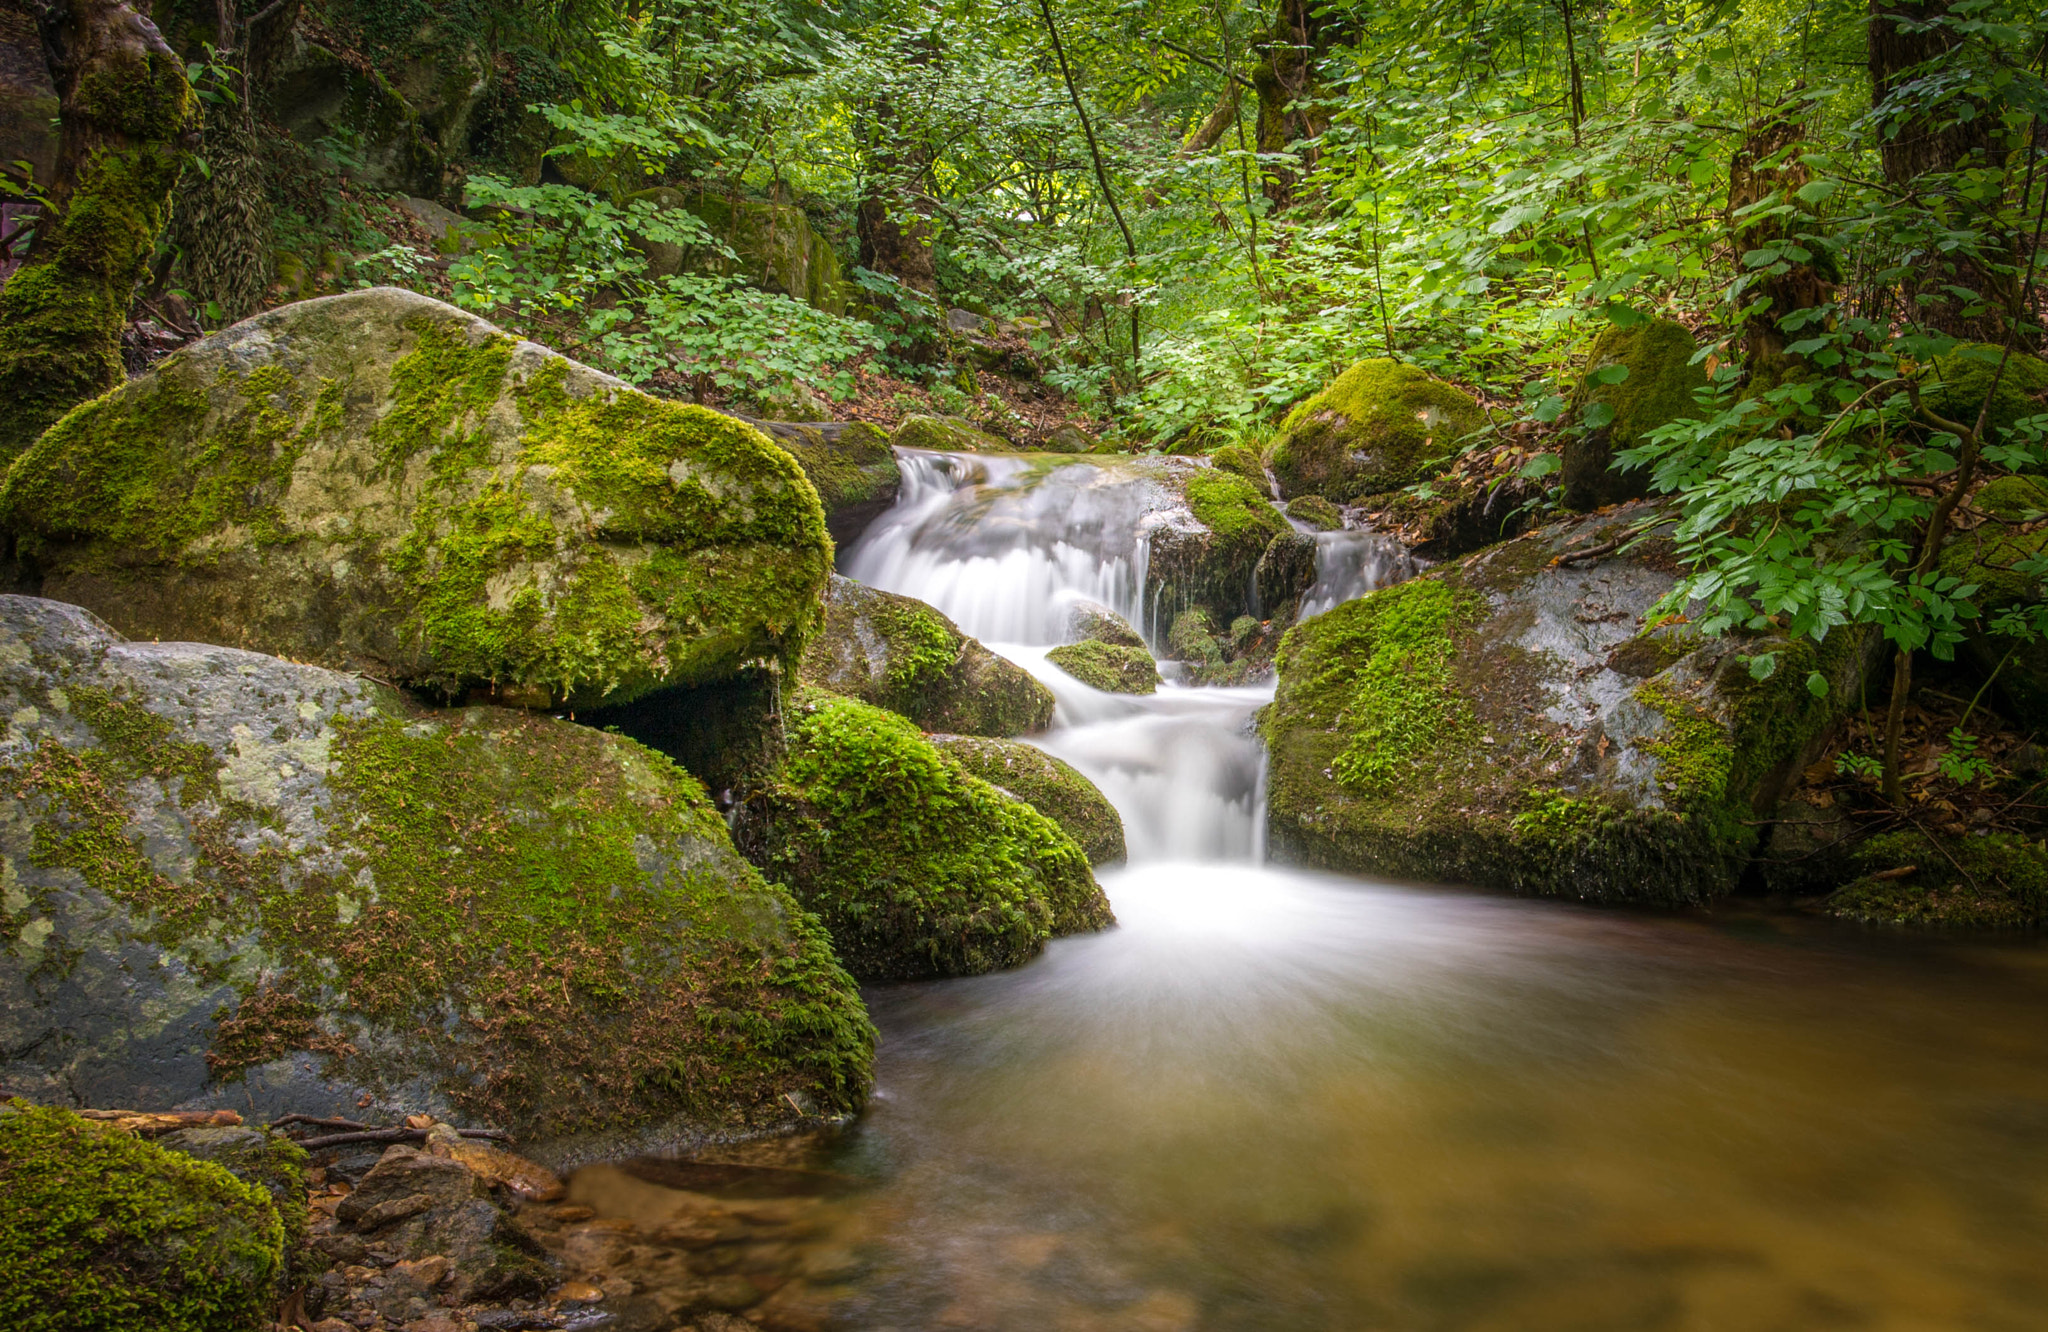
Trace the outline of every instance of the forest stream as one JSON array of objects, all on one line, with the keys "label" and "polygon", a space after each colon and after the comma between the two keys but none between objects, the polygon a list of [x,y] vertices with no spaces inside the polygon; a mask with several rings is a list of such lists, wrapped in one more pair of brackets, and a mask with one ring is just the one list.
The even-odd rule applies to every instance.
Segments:
[{"label": "forest stream", "polygon": [[[1093,778],[1125,819],[1131,862],[1101,874],[1120,926],[1054,942],[1036,963],[1008,973],[866,990],[881,1036],[876,1089],[866,1114],[840,1133],[732,1149],[733,1175],[653,1161],[585,1168],[571,1180],[571,1199],[619,1222],[619,1270],[644,1290],[678,1278],[708,1216],[751,1237],[724,1265],[769,1289],[770,1325],[890,1329],[1431,1329],[1511,1332],[2038,1327],[2048,1296],[2048,955],[2029,943],[1902,937],[1752,907],[1660,915],[1287,869],[1263,860],[1262,757],[1251,721],[1270,689],[1165,687],[1147,698],[1096,693],[1043,663],[1068,600],[1093,598],[1156,635],[1144,588],[1141,487],[1105,467],[911,454],[900,503],[840,558],[850,576],[926,600],[1054,688],[1059,710],[1040,744]],[[1319,596],[1354,596],[1401,572],[1353,533],[1324,544]]]}]

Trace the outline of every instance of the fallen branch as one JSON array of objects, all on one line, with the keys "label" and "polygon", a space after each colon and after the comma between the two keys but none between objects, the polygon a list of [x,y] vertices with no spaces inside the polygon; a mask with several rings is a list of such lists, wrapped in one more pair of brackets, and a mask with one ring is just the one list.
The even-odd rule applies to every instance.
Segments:
[{"label": "fallen branch", "polygon": [[[335,1133],[295,1140],[301,1148],[309,1150],[360,1143],[390,1143],[406,1141],[425,1141],[428,1130],[399,1127]],[[508,1141],[512,1137],[508,1132],[492,1129],[461,1129],[456,1132],[463,1138]]]},{"label": "fallen branch", "polygon": [[1552,560],[1552,566],[1564,566],[1582,560],[1595,560],[1615,552],[1622,544],[1625,537],[1618,537],[1604,543],[1588,548],[1561,553]]},{"label": "fallen branch", "polygon": [[172,1112],[146,1112],[130,1110],[106,1110],[86,1109],[75,1112],[82,1118],[109,1123],[137,1136],[151,1136],[197,1127],[233,1127],[242,1125],[241,1115],[231,1110]]}]

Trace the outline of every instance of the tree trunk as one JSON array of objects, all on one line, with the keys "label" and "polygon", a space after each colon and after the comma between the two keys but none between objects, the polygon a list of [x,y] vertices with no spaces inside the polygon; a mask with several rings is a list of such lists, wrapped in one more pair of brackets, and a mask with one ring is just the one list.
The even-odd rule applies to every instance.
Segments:
[{"label": "tree trunk", "polygon": [[1328,113],[1316,103],[1316,66],[1338,35],[1338,20],[1321,12],[1323,7],[1310,0],[1282,0],[1252,79],[1259,101],[1257,144],[1260,155],[1286,154],[1289,144],[1303,144],[1295,152],[1298,165],[1269,165],[1265,167],[1264,189],[1277,210],[1298,198],[1302,180],[1314,167],[1317,153],[1314,143],[1329,127]]},{"label": "tree trunk", "polygon": [[171,193],[197,139],[198,106],[179,63],[151,22],[118,0],[51,0],[35,14],[59,101],[61,122],[57,169],[49,182],[50,203],[22,268],[0,290],[0,463],[13,459],[69,408],[122,382],[120,339],[132,295],[168,216]]},{"label": "tree trunk", "polygon": [[[1728,220],[1734,253],[1738,255],[1792,240],[1803,229],[1792,219],[1777,217],[1742,225],[1741,210],[1775,199],[1801,207],[1795,193],[1811,179],[1810,171],[1790,151],[1805,135],[1795,101],[1751,124],[1731,163]],[[1805,368],[1805,359],[1784,350],[1797,335],[1787,333],[1780,322],[1796,311],[1820,305],[1831,299],[1836,270],[1817,240],[1801,241],[1814,257],[1803,262],[1789,260],[1786,272],[1768,273],[1744,293],[1744,306],[1759,296],[1769,299],[1769,308],[1742,325],[1751,386],[1757,389],[1772,387]]]},{"label": "tree trunk", "polygon": [[[1873,109],[1884,115],[1881,157],[1885,181],[1901,190],[1914,188],[1925,177],[1976,167],[1999,167],[2002,156],[2000,110],[1950,87],[1933,97],[1921,82],[1961,45],[1961,36],[1950,26],[1938,25],[1915,31],[1910,26],[1948,17],[1949,0],[1869,0],[1867,51]],[[1938,331],[1972,341],[2003,342],[2006,334],[2004,313],[2015,285],[2010,274],[1993,272],[1985,260],[2011,258],[2014,238],[1994,234],[1980,255],[1929,256],[1907,288],[1908,316]],[[1979,222],[1994,225],[2000,199],[1970,204]],[[1949,289],[1952,285],[1978,293],[1982,310],[1974,312]]]}]

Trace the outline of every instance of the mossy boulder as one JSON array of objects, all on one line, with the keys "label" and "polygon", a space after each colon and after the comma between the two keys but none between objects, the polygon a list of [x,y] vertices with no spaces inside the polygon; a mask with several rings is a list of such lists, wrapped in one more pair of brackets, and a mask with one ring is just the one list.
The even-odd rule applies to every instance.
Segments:
[{"label": "mossy boulder", "polygon": [[1256,572],[1262,557],[1275,541],[1290,542],[1298,536],[1260,487],[1238,475],[1210,467],[1184,465],[1167,472],[1168,484],[1177,491],[1182,507],[1163,508],[1148,518],[1150,556],[1148,566],[1148,598],[1157,604],[1205,608],[1220,624],[1258,609]]},{"label": "mossy boulder", "polygon": [[948,617],[925,603],[833,575],[826,594],[824,626],[803,658],[799,674],[805,683],[898,712],[925,730],[1002,737],[1041,731],[1049,724],[1055,703],[1051,692],[1024,670],[960,631]]},{"label": "mossy boulder", "polygon": [[968,772],[931,743],[906,717],[864,703],[811,689],[799,691],[787,713],[789,756],[782,783],[755,796],[740,816],[740,838],[758,864],[824,921],[841,961],[862,981],[897,980],[976,974],[1020,964],[1038,953],[1049,936],[1103,928],[1114,921],[1081,847],[1051,819]]},{"label": "mossy boulder", "polygon": [[851,546],[875,519],[896,504],[902,477],[888,435],[868,423],[749,421],[794,457],[819,495],[829,532],[837,546]]},{"label": "mossy boulder", "polygon": [[[1279,650],[1277,696],[1261,722],[1270,750],[1269,843],[1280,858],[1333,868],[1565,896],[1671,904],[1704,900],[1729,892],[1784,788],[1857,693],[1867,657],[1854,633],[1837,633],[1824,645],[1696,639],[1678,626],[1644,628],[1642,618],[1673,583],[1667,558],[1650,551],[1586,564],[1555,562],[1568,549],[1592,546],[1648,514],[1632,507],[1605,518],[1560,523],[1328,611],[1290,629]],[[1759,682],[1747,662],[1765,650],[1779,653],[1776,673]],[[1827,691],[1816,698],[1805,682],[1817,670]]]},{"label": "mossy boulder", "polygon": [[1983,672],[1996,672],[1993,682],[1999,708],[2012,721],[2027,729],[2048,729],[2048,643],[2032,642],[1993,632],[1990,626],[2003,613],[2037,605],[2048,591],[2034,568],[2048,552],[2048,530],[2030,526],[2048,515],[2048,482],[2028,477],[2000,477],[1973,495],[1972,506],[1995,519],[1968,531],[1953,534],[1939,557],[1941,571],[1978,588],[1973,599],[1984,614],[1966,639],[1963,651]]},{"label": "mossy boulder", "polygon": [[1211,465],[1220,470],[1237,475],[1259,487],[1263,491],[1268,484],[1263,461],[1251,448],[1241,444],[1231,443],[1219,446],[1209,453]]},{"label": "mossy boulder", "polygon": [[1984,930],[2034,928],[2048,923],[2048,851],[2041,843],[2007,831],[1952,837],[1908,830],[1882,834],[1857,845],[1852,857],[1858,877],[1825,899],[1825,910],[1832,915],[1873,924]]},{"label": "mossy boulder", "polygon": [[1096,640],[1111,645],[1143,649],[1147,647],[1145,640],[1123,617],[1098,602],[1081,600],[1070,606],[1066,624],[1066,634],[1070,641]]},{"label": "mossy boulder", "polygon": [[715,271],[727,271],[751,284],[795,297],[828,314],[845,315],[851,294],[839,258],[827,240],[812,228],[804,211],[795,205],[701,193],[689,197],[685,205],[704,221],[710,232],[734,253],[734,259],[713,258],[709,266]]},{"label": "mossy boulder", "polygon": [[[1709,383],[1704,367],[1691,361],[1698,349],[1691,331],[1674,321],[1652,318],[1624,327],[1611,325],[1594,339],[1585,374],[1570,400],[1571,421],[1583,427],[1564,441],[1561,476],[1566,506],[1583,511],[1642,497],[1648,493],[1648,471],[1617,472],[1611,468],[1615,453],[1644,443],[1649,430],[1700,412],[1694,394]],[[1590,411],[1596,424],[1585,425]]]},{"label": "mossy boulder", "polygon": [[1453,558],[1523,534],[1529,527],[1534,501],[1541,499],[1542,487],[1537,482],[1516,476],[1481,478],[1451,474],[1393,495],[1377,513],[1375,523],[1396,535],[1417,555],[1434,560]]},{"label": "mossy boulder", "polygon": [[1313,493],[1340,504],[1414,483],[1455,453],[1462,440],[1485,426],[1486,417],[1470,394],[1432,377],[1420,368],[1384,358],[1357,363],[1320,392],[1294,407],[1283,421],[1271,454],[1271,470],[1285,498]]},{"label": "mossy boulder", "polygon": [[223,1167],[154,1145],[107,1125],[18,1100],[0,1104],[0,1304],[5,1327],[25,1332],[259,1332],[268,1328],[287,1263],[285,1229],[268,1193],[238,1180]]},{"label": "mossy boulder", "polygon": [[308,1154],[280,1131],[248,1126],[207,1126],[179,1130],[155,1139],[158,1147],[221,1166],[241,1182],[260,1188],[271,1200],[284,1230],[283,1251],[287,1260],[287,1280],[314,1265],[305,1251],[308,1227]]},{"label": "mossy boulder", "polygon": [[422,295],[385,287],[279,308],[187,347],[124,386],[68,414],[17,462],[0,488],[0,524],[14,533],[31,591],[88,607],[130,637],[211,642],[265,651],[457,697],[479,688],[522,703],[583,707],[724,677],[755,658],[796,658],[812,625],[833,552],[816,492],[790,454],[750,427],[708,409],[657,400]]},{"label": "mossy boulder", "polygon": [[1940,385],[1925,393],[1924,401],[1931,410],[1958,423],[1974,426],[1979,411],[1986,409],[1986,396],[1996,375],[1999,383],[1989,402],[1986,424],[1994,438],[2001,438],[2017,420],[2048,413],[2048,361],[2020,351],[2004,358],[2003,349],[1991,344],[1965,344],[1933,360],[1933,371]]},{"label": "mossy boulder", "polygon": [[983,431],[958,418],[912,415],[903,419],[892,434],[891,441],[894,447],[937,452],[1011,452],[1014,448],[1008,441]]},{"label": "mossy boulder", "polygon": [[372,681],[229,648],[127,642],[77,607],[0,596],[0,843],[0,1083],[42,1099],[145,1108],[174,1106],[386,1118],[417,1111],[505,1128],[547,1162],[793,1121],[797,1106],[828,1115],[857,1108],[868,1083],[872,1028],[817,924],[741,859],[700,783],[665,758],[624,738],[521,711],[483,707],[424,714]]},{"label": "mossy boulder", "polygon": [[1029,804],[1057,824],[1083,850],[1092,866],[1119,863],[1127,857],[1124,827],[1115,808],[1093,783],[1070,765],[1031,744],[1018,741],[963,736],[933,735],[928,738],[946,756],[972,775]]},{"label": "mossy boulder", "polygon": [[1099,640],[1088,639],[1077,643],[1056,646],[1047,652],[1047,660],[1068,675],[1093,688],[1107,692],[1141,695],[1149,695],[1156,691],[1158,680],[1157,664],[1145,648],[1107,643]]},{"label": "mossy boulder", "polygon": [[1342,510],[1319,495],[1302,495],[1287,502],[1286,511],[1288,517],[1319,531],[1340,530],[1344,525]]}]

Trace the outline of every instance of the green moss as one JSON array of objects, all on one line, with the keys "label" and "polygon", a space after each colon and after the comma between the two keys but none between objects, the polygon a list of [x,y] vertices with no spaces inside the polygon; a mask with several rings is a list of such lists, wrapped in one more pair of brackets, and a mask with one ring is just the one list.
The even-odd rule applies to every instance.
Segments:
[{"label": "green moss", "polygon": [[1971,497],[1971,505],[1984,513],[2007,522],[2033,521],[2048,515],[2048,483],[2037,477],[2021,476],[2004,476],[1987,483]]},{"label": "green moss", "polygon": [[1927,393],[1924,400],[1932,411],[1966,426],[1974,426],[1978,413],[1984,410],[1994,375],[1998,375],[1998,386],[1990,401],[1986,424],[1993,435],[2003,435],[2018,420],[2048,412],[2048,361],[2019,351],[2004,362],[2003,374],[1998,374],[2004,349],[1988,344],[1965,344],[1934,360],[1933,369],[1940,385]]},{"label": "green moss", "polygon": [[[615,1124],[620,1105],[715,1120],[800,1089],[829,1111],[856,1108],[867,1087],[872,1031],[821,930],[736,858],[692,851],[729,844],[725,826],[698,783],[664,757],[622,739],[524,714],[477,709],[428,724],[388,713],[334,724],[329,823],[346,841],[338,875],[307,875],[266,837],[256,811],[213,799],[220,756],[170,737],[162,721],[133,703],[73,690],[72,700],[103,746],[75,752],[46,741],[27,763],[0,771],[37,813],[36,861],[76,869],[95,890],[150,915],[153,938],[223,980],[211,941],[258,938],[270,965],[267,983],[220,1020],[213,1066],[224,1075],[291,1049],[312,1049],[375,1076],[379,1067],[350,1044],[360,1022],[408,1033],[438,1050],[444,1064],[476,1069],[474,1082],[445,1089],[462,1109],[490,1122],[528,1124],[535,1136]],[[181,881],[157,872],[130,837],[129,782],[144,778],[217,811],[195,820],[195,864]]]},{"label": "green moss", "polygon": [[1255,452],[1242,444],[1230,443],[1214,449],[1209,455],[1212,465],[1218,470],[1236,475],[1259,487],[1262,494],[1267,483],[1263,462]]},{"label": "green moss", "polygon": [[[1614,448],[1633,447],[1652,429],[1700,412],[1694,394],[1709,383],[1704,367],[1691,362],[1699,347],[1690,331],[1682,325],[1667,319],[1648,319],[1625,328],[1611,325],[1596,338],[1587,359],[1588,378],[1582,380],[1571,402],[1575,414],[1595,403],[1604,404],[1614,413],[1607,432]],[[1626,367],[1626,377],[1612,384],[1598,383],[1590,375],[1613,366]]]},{"label": "green moss", "polygon": [[1318,495],[1303,495],[1289,501],[1286,508],[1287,515],[1318,530],[1327,531],[1340,529],[1344,525],[1342,512],[1332,503]]},{"label": "green moss", "polygon": [[1418,480],[1453,453],[1463,438],[1483,428],[1487,420],[1472,397],[1412,366],[1380,358],[1355,364],[1325,389],[1295,407],[1283,421],[1272,455],[1273,473],[1288,497],[1313,492],[1340,504],[1364,495],[1398,488]]},{"label": "green moss", "polygon": [[1091,865],[1098,866],[1123,861],[1127,854],[1123,824],[1116,810],[1092,782],[1067,763],[1030,744],[1018,741],[964,736],[932,736],[931,740],[947,758],[974,776],[1027,803],[1060,826],[1084,851]]},{"label": "green moss", "polygon": [[20,1332],[249,1332],[267,1326],[286,1258],[284,1229],[267,1193],[237,1180],[220,1166],[168,1152],[114,1129],[56,1109],[38,1109],[16,1100],[0,1108],[0,1272],[0,1321]]},{"label": "green moss", "polygon": [[885,501],[893,496],[900,482],[897,464],[887,435],[871,424],[859,422],[847,424],[829,443],[820,431],[798,428],[777,430],[774,440],[794,457],[820,496],[821,504],[828,514],[853,506]]},{"label": "green moss", "polygon": [[1659,759],[1658,782],[1668,796],[1682,807],[1705,807],[1726,798],[1735,753],[1727,731],[1698,705],[1674,692],[1654,678],[1635,689],[1634,698],[1661,713],[1667,725],[1661,735],[1644,743],[1643,748]]},{"label": "green moss", "polygon": [[950,418],[913,415],[906,418],[898,425],[891,438],[893,447],[940,452],[1012,452],[1012,447],[1007,441],[976,429],[965,422]]},{"label": "green moss", "polygon": [[946,758],[908,720],[881,709],[807,688],[789,711],[789,754],[785,790],[767,801],[766,868],[823,918],[840,956],[856,975],[869,980],[975,974],[1018,964],[1037,953],[1049,935],[1103,927],[1112,919],[1082,850],[1061,828],[1029,805],[1008,797]]},{"label": "green moss", "polygon": [[1145,695],[1156,692],[1158,677],[1156,663],[1145,649],[1115,645],[1092,639],[1053,648],[1046,653],[1047,660],[1072,677],[1094,688],[1108,692]]},{"label": "green moss", "polygon": [[[2008,832],[1937,839],[1918,831],[1899,831],[1872,838],[1856,850],[1855,863],[1862,876],[1827,899],[1829,914],[1875,924],[1974,929],[2015,929],[2048,925],[2048,847]],[[1911,866],[1912,874],[1882,880],[1871,876]]]},{"label": "green moss", "polygon": [[80,164],[62,221],[38,243],[37,255],[0,287],[0,466],[5,466],[71,408],[123,382],[120,340],[134,287],[142,279],[169,214],[171,193],[189,157],[200,109],[176,56],[166,50],[142,53],[140,61],[98,55],[87,60],[64,114],[68,124],[103,139]]},{"label": "green moss", "polygon": [[1214,622],[1205,610],[1197,608],[1184,611],[1176,616],[1168,632],[1168,649],[1174,659],[1199,666],[1216,667],[1223,661],[1222,647],[1216,636]]},{"label": "green moss", "polygon": [[1189,475],[1184,486],[1188,504],[1196,519],[1215,533],[1224,550],[1233,554],[1249,553],[1254,560],[1273,537],[1292,530],[1260,488],[1236,474],[1206,468]]}]

